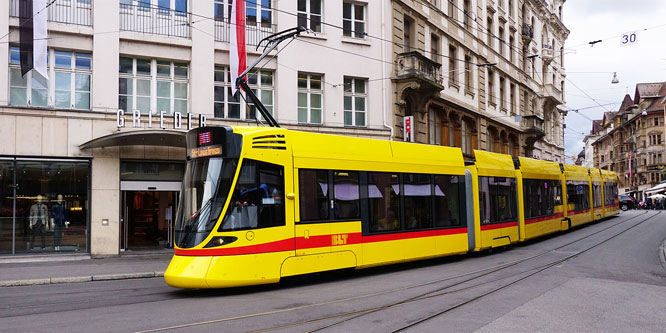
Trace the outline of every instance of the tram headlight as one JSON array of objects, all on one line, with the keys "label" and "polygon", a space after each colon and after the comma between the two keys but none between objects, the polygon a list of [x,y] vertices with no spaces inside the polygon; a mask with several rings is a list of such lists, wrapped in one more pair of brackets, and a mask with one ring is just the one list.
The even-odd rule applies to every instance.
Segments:
[{"label": "tram headlight", "polygon": [[239,238],[232,236],[215,236],[203,247],[206,248],[215,247],[225,245],[233,242],[237,240]]}]

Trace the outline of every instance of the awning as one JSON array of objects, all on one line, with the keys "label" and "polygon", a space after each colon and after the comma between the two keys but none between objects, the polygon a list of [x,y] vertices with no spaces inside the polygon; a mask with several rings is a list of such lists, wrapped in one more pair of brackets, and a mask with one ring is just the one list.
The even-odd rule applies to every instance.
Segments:
[{"label": "awning", "polygon": [[645,191],[644,193],[648,195],[659,192],[663,191],[666,187],[666,183],[661,183]]},{"label": "awning", "polygon": [[157,146],[186,147],[186,132],[167,130],[138,130],[136,131],[132,131],[118,132],[91,140],[79,146],[81,150],[85,149],[118,146],[147,145]]}]

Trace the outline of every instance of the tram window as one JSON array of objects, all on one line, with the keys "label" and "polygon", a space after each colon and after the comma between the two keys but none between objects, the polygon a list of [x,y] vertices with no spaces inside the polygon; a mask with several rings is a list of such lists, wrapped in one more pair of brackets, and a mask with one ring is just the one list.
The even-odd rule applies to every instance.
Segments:
[{"label": "tram window", "polygon": [[440,227],[457,226],[461,225],[460,210],[460,184],[464,183],[463,176],[435,175],[434,179],[435,221],[436,227]]},{"label": "tram window", "polygon": [[370,207],[369,211],[370,215],[370,232],[389,231],[400,230],[400,211],[399,188],[399,179],[398,174],[386,173],[368,173],[368,198]]},{"label": "tram window", "polygon": [[333,177],[334,213],[334,219],[356,219],[360,218],[360,200],[359,173],[351,171],[333,171]]},{"label": "tram window", "polygon": [[582,181],[567,181],[567,191],[568,205],[574,204],[574,210],[581,210],[590,208],[590,203],[589,196],[590,192],[589,183]]},{"label": "tram window", "polygon": [[221,227],[221,231],[261,228],[285,225],[285,215],[283,195],[284,191],[284,170],[282,166],[246,159],[242,164],[235,189]]},{"label": "tram window", "polygon": [[602,206],[602,200],[601,187],[600,183],[595,182],[593,185],[592,189],[593,193],[593,207],[597,208]]},{"label": "tram window", "polygon": [[404,174],[403,179],[405,214],[405,221],[406,229],[423,229],[432,227],[432,193],[431,176],[423,174]]},{"label": "tram window", "polygon": [[310,221],[325,220],[329,219],[328,200],[328,171],[324,170],[317,170],[299,169],[299,195],[300,217],[300,221]]},{"label": "tram window", "polygon": [[558,181],[554,180],[524,179],[523,184],[524,211],[526,219],[548,216],[552,216],[554,213],[554,207],[561,204],[561,187]]},{"label": "tram window", "polygon": [[487,224],[507,222],[517,220],[516,182],[515,178],[500,177],[491,177],[481,176],[479,179],[479,197],[481,224]]}]

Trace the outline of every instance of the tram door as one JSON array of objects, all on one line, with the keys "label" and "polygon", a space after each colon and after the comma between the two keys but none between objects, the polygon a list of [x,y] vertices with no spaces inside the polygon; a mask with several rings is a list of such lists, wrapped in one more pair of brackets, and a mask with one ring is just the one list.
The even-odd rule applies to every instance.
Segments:
[{"label": "tram door", "polygon": [[155,187],[148,190],[127,190],[121,192],[122,199],[120,231],[120,251],[135,250],[146,250],[173,247],[173,229],[178,203],[179,191],[167,190],[159,190]]}]

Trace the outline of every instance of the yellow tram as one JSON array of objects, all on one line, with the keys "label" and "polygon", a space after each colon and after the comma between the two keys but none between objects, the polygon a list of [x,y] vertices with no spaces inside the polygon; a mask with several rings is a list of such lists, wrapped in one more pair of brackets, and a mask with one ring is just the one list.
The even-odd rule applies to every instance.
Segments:
[{"label": "yellow tram", "polygon": [[175,254],[164,276],[168,285],[182,288],[219,288],[278,282],[283,277],[346,268],[361,268],[483,250],[530,239],[593,221],[591,184],[602,184],[603,218],[617,214],[617,180],[614,173],[525,158],[514,159],[507,155],[475,151],[475,162],[465,164],[460,148],[456,148],[308,133],[278,128],[236,127],[204,127],[191,130],[187,135],[187,166],[176,227]]},{"label": "yellow tram", "polygon": [[[297,36],[304,28],[292,28],[267,37],[264,52],[236,80],[270,127],[200,127],[187,132],[187,165],[176,222],[174,255],[164,277],[169,285],[182,288],[219,288],[274,283],[284,277],[345,268],[362,268],[484,250],[511,244],[587,223],[599,218],[598,209],[605,218],[618,213],[616,173],[479,151],[475,151],[475,162],[465,163],[461,149],[447,147],[309,133],[282,129],[243,78],[282,41]],[[601,206],[590,207],[594,193],[597,197],[601,188]]]}]

